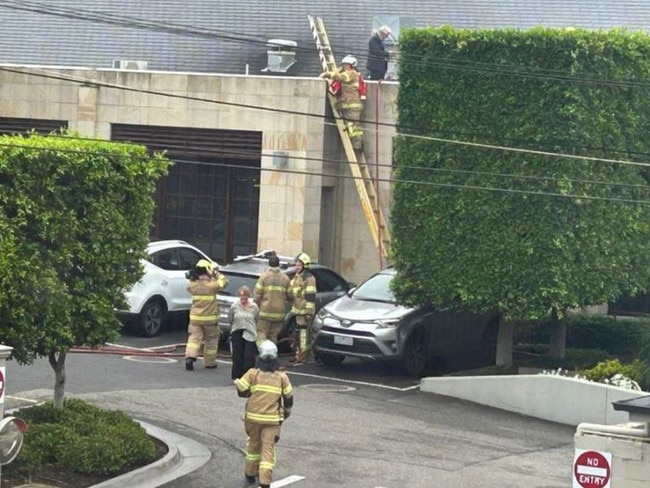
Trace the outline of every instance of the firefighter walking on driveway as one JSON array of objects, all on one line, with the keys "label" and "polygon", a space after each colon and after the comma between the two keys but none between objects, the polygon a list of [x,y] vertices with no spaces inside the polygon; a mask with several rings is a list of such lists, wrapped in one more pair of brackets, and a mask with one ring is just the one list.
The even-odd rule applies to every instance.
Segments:
[{"label": "firefighter walking on driveway", "polygon": [[216,293],[227,285],[227,278],[216,270],[212,262],[205,259],[200,259],[192,270],[188,272],[189,282],[187,288],[192,297],[192,304],[190,310],[188,331],[189,335],[185,351],[185,362],[186,370],[190,371],[194,369],[194,363],[198,356],[202,342],[204,343],[203,360],[205,368],[213,369],[217,367],[216,359],[218,350],[219,332],[218,320],[219,316],[216,297]]},{"label": "firefighter walking on driveway", "polygon": [[290,415],[293,404],[293,397],[292,386],[286,373],[279,371],[280,366],[277,347],[273,342],[267,340],[260,345],[256,367],[250,369],[240,378],[234,381],[239,396],[248,398],[244,418],[245,430],[248,436],[244,472],[246,480],[249,484],[253,484],[259,475],[259,488],[269,488],[272,481],[272,474],[276,460],[275,445],[280,440],[281,425]]},{"label": "firefighter walking on driveway", "polygon": [[289,294],[293,301],[291,312],[295,317],[297,333],[298,337],[296,351],[295,362],[300,363],[306,360],[310,350],[309,331],[309,326],[313,319],[315,313],[316,291],[317,291],[315,278],[309,270],[311,263],[310,257],[306,253],[302,253],[297,256],[296,260],[297,272],[291,280],[289,288]]},{"label": "firefighter walking on driveway", "polygon": [[321,74],[321,77],[333,80],[329,88],[330,92],[337,97],[337,108],[345,122],[350,139],[354,148],[359,150],[363,148],[363,132],[360,127],[361,116],[363,109],[363,102],[366,98],[367,87],[360,72],[357,69],[357,61],[355,57],[347,55],[341,62],[341,68],[337,71],[329,71]]},{"label": "firefighter walking on driveway", "polygon": [[279,266],[281,262],[276,254],[269,257],[269,268],[260,277],[255,285],[254,294],[254,300],[259,308],[259,316],[257,324],[257,343],[258,347],[266,339],[270,340],[277,345],[278,341],[278,337],[283,327],[283,321],[286,314],[290,280],[287,275],[282,272]]}]

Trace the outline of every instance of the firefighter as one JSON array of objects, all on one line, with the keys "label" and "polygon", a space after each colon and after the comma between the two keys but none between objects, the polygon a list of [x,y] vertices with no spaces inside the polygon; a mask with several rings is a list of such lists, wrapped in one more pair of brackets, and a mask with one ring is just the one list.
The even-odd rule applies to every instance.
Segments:
[{"label": "firefighter", "polygon": [[203,361],[204,367],[210,369],[217,368],[216,358],[218,349],[219,333],[218,319],[219,315],[216,297],[216,293],[227,285],[227,278],[216,270],[213,263],[205,259],[201,259],[197,262],[195,267],[188,272],[189,283],[186,290],[192,295],[192,303],[189,314],[188,339],[185,352],[185,366],[187,371],[192,371],[202,343],[204,341]]},{"label": "firefighter", "polygon": [[282,423],[290,416],[293,403],[293,397],[292,386],[286,373],[279,371],[280,364],[277,347],[273,342],[267,340],[260,345],[256,367],[250,369],[240,378],[234,381],[239,396],[248,398],[244,415],[245,429],[248,436],[246,451],[244,474],[247,482],[252,485],[259,475],[259,488],[269,488],[272,481],[272,472],[275,466],[275,444],[279,441]]},{"label": "firefighter", "polygon": [[273,255],[269,257],[269,268],[259,278],[255,286],[254,293],[254,300],[260,310],[257,325],[257,345],[259,346],[266,339],[270,340],[277,345],[278,341],[278,337],[283,327],[283,321],[286,314],[290,279],[279,269],[280,261],[277,255]]},{"label": "firefighter", "polygon": [[311,263],[311,259],[307,254],[303,252],[296,257],[297,272],[291,280],[289,288],[289,294],[293,301],[293,305],[290,314],[295,316],[295,321],[297,332],[297,343],[295,359],[295,363],[300,363],[306,360],[310,349],[308,328],[312,321],[315,313],[316,290],[316,281],[314,276],[309,270]]},{"label": "firefighter", "polygon": [[342,59],[340,69],[336,71],[329,71],[321,74],[321,77],[333,80],[330,86],[330,92],[337,97],[337,108],[345,122],[350,139],[354,148],[359,150],[363,148],[363,132],[360,127],[360,123],[363,106],[363,101],[366,97],[366,85],[361,74],[357,69],[357,61],[355,57],[348,55]]}]

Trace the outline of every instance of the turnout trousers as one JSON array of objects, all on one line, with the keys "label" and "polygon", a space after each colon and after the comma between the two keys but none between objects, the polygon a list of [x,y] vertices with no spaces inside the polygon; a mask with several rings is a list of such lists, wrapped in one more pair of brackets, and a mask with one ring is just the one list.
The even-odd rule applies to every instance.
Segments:
[{"label": "turnout trousers", "polygon": [[219,326],[216,324],[212,325],[195,325],[189,324],[188,329],[189,336],[186,346],[185,357],[195,359],[198,357],[202,341],[204,344],[203,356],[204,360],[204,366],[208,367],[216,365],[216,360],[218,348],[219,334]]},{"label": "turnout trousers", "polygon": [[279,438],[281,429],[280,425],[274,425],[254,423],[245,420],[245,428],[248,438],[246,448],[245,471],[245,475],[250,476],[255,476],[259,475],[259,485],[270,485],[272,482],[272,473],[275,466],[275,445]]}]

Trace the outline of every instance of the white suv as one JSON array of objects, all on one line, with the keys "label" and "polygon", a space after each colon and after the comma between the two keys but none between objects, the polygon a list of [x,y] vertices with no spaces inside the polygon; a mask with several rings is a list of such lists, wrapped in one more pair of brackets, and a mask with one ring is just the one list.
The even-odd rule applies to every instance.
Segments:
[{"label": "white suv", "polygon": [[130,309],[121,311],[120,315],[126,316],[129,323],[137,332],[146,337],[153,337],[159,333],[165,321],[170,314],[178,312],[188,312],[191,305],[191,297],[186,289],[188,281],[186,277],[186,272],[195,266],[200,259],[213,260],[200,250],[184,241],[178,240],[162,240],[149,243],[146,249],[148,258],[142,261],[144,271],[143,278],[124,294]]}]

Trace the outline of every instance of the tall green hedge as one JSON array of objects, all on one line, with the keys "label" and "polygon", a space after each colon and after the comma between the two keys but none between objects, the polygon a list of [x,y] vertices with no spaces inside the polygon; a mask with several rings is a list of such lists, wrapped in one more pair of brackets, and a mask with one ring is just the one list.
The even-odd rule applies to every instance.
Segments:
[{"label": "tall green hedge", "polygon": [[398,135],[395,146],[396,178],[393,213],[393,260],[399,272],[394,288],[401,300],[418,303],[459,304],[476,310],[499,309],[506,318],[526,319],[544,316],[550,311],[611,301],[621,294],[646,290],[650,281],[650,197],[647,168],[639,165],[553,156],[544,152],[650,164],[650,36],[621,30],[599,31],[536,28],[529,30],[463,30],[445,27],[407,30],[400,37],[401,54]]}]

